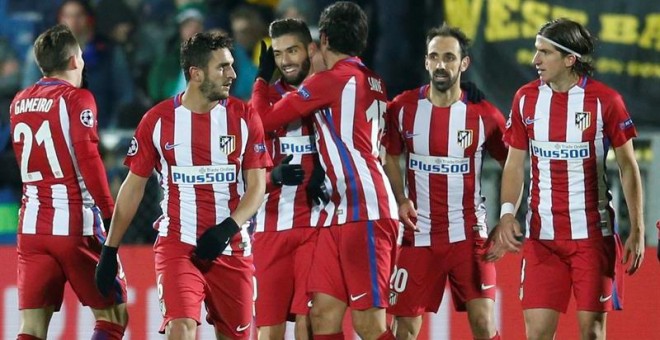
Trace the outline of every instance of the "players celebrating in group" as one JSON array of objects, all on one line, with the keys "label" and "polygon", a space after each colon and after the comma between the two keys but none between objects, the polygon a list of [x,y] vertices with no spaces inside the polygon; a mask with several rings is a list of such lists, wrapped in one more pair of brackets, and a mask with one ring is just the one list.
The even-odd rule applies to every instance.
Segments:
[{"label": "players celebrating in group", "polygon": [[[461,75],[470,67],[469,40],[458,28],[443,25],[428,31],[424,63],[430,82],[402,93],[389,102],[384,81],[358,58],[367,44],[367,15],[356,3],[339,1],[324,9],[319,20],[320,43],[317,47],[306,24],[298,19],[280,19],[270,25],[271,48],[262,43],[259,70],[249,105],[228,95],[235,76],[230,37],[219,33],[199,33],[181,44],[181,65],[187,84],[184,92],[156,105],[142,117],[124,161],[130,170],[113,205],[98,151],[97,112],[91,92],[81,88],[84,63],[79,46],[66,26],[51,27],[35,41],[35,54],[45,78],[18,94],[11,106],[11,131],[24,186],[18,238],[20,339],[45,339],[51,314],[61,308],[63,284],[68,280],[82,303],[91,307],[96,318],[94,339],[122,339],[126,323],[126,283],[117,254],[118,246],[140,203],[148,177],[156,170],[163,190],[162,216],[156,220],[155,275],[163,321],[160,330],[170,339],[195,339],[203,301],[218,339],[248,339],[256,325],[259,339],[284,339],[286,320],[295,321],[295,339],[343,339],[343,316],[350,306],[352,326],[362,339],[414,339],[419,335],[423,312],[437,312],[448,280],[456,310],[466,311],[474,339],[500,339],[495,322],[496,262],[507,252],[522,252],[521,296],[528,339],[552,339],[573,290],[576,297],[581,338],[605,339],[606,312],[620,307],[620,246],[604,174],[604,157],[610,144],[615,150],[632,227],[623,251],[623,262],[632,261],[626,272],[632,275],[643,262],[644,236],[641,180],[631,140],[637,134],[621,97],[615,91],[591,78],[593,39],[584,26],[563,18],[545,24],[536,36],[534,61],[540,78],[523,86],[515,95],[508,122],[475,86],[461,86]],[[500,223],[488,229],[480,176],[486,153],[503,165]],[[531,160],[526,242],[515,216],[524,182],[524,160],[529,150]],[[388,325],[386,312],[395,316]]]}]

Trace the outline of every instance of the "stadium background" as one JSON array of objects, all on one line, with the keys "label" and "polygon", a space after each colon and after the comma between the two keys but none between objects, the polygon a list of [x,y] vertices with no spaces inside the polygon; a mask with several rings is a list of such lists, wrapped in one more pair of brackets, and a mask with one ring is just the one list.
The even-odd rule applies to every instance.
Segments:
[{"label": "stadium background", "polygon": [[[369,45],[362,59],[385,78],[390,97],[428,81],[423,66],[425,31],[443,21],[462,28],[473,41],[472,65],[464,76],[476,83],[506,116],[516,88],[536,77],[531,63],[534,37],[541,24],[555,17],[568,17],[584,24],[599,38],[596,53],[597,78],[620,91],[640,133],[635,145],[645,187],[647,258],[640,272],[626,282],[626,310],[609,316],[609,337],[615,339],[655,339],[660,332],[660,311],[653,293],[659,290],[660,266],[654,258],[657,241],[655,222],[660,216],[660,118],[657,112],[660,102],[660,1],[604,0],[600,1],[526,0],[364,0],[359,2],[370,17]],[[233,89],[234,95],[248,100],[251,82],[256,72],[257,42],[267,34],[267,25],[274,17],[299,16],[314,26],[321,8],[334,1],[324,0],[98,0],[90,2],[98,14],[92,22],[95,35],[107,37],[106,44],[124,56],[127,64],[109,71],[114,74],[126,73],[130,82],[123,93],[107,95],[111,101],[121,102],[120,107],[108,112],[99,111],[99,115],[107,115],[101,128],[102,150],[114,195],[127,171],[121,163],[134,128],[145,110],[159,100],[156,89],[163,86],[152,81],[164,59],[177,53],[179,28],[196,19],[205,29],[223,29],[235,37],[238,79]],[[3,339],[14,338],[18,325],[16,290],[15,234],[20,196],[20,178],[9,140],[8,105],[17,90],[30,83],[28,71],[32,65],[30,46],[40,31],[56,23],[56,11],[62,0],[0,0],[0,245],[0,258],[4,259],[0,272],[0,335]],[[149,224],[160,214],[158,184],[154,175],[149,182],[147,192],[125,241],[134,245],[121,247],[131,291],[129,339],[157,338],[155,331],[160,320],[156,299],[153,272],[153,256],[149,244],[155,236]],[[522,338],[524,330],[517,294],[519,257],[509,255],[498,267],[498,289],[497,318],[504,338]],[[54,317],[50,338],[88,338],[92,323],[90,311],[81,308],[69,292],[62,312]],[[469,337],[465,316],[454,313],[448,301],[444,301],[439,314],[427,316],[423,336],[432,339],[460,339]],[[490,226],[494,225],[498,210],[499,167],[493,162],[486,162],[483,174],[484,194],[487,198]],[[625,240],[628,232],[627,213],[619,183],[616,163],[611,152],[608,158],[608,171],[620,232]],[[560,320],[560,339],[577,337],[574,313],[569,313]],[[210,327],[202,327],[200,339],[211,337]]]}]

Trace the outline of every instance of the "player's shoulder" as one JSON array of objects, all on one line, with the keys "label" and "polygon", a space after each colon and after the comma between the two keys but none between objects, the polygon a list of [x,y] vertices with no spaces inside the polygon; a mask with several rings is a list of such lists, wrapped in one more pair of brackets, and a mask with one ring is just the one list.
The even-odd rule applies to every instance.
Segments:
[{"label": "player's shoulder", "polygon": [[174,111],[177,106],[176,103],[176,97],[173,97],[162,100],[150,108],[142,117],[141,124],[149,122],[151,124],[155,124],[155,122],[162,118],[170,115],[174,116]]},{"label": "player's shoulder", "polygon": [[586,94],[593,94],[605,100],[613,98],[620,98],[621,96],[619,92],[605,84],[604,83],[589,77],[585,81],[585,86],[584,86]]},{"label": "player's shoulder", "polygon": [[545,84],[539,79],[535,79],[525,84],[519,88],[516,92],[515,96],[516,98],[520,98],[524,96],[533,95],[538,95],[539,91],[539,88]]},{"label": "player's shoulder", "polygon": [[220,101],[219,104],[225,106],[229,112],[234,112],[243,114],[248,111],[248,104],[244,101],[236,97],[232,96],[229,96],[225,99]]},{"label": "player's shoulder", "polygon": [[424,85],[413,89],[406,90],[394,97],[393,102],[401,105],[406,104],[417,103],[420,99],[424,99],[426,96],[426,92],[428,88],[428,85]]}]

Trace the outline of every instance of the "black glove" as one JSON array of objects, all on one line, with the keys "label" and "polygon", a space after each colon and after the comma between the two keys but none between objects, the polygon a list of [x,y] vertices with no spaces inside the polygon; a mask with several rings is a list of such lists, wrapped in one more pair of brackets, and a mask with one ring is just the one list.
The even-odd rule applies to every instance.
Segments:
[{"label": "black glove", "polygon": [[81,84],[80,88],[84,89],[88,89],[89,87],[88,79],[87,74],[86,66],[84,66],[82,71],[82,75]]},{"label": "black glove", "polygon": [[325,172],[318,159],[318,157],[314,157],[314,168],[311,175],[310,180],[306,186],[306,190],[309,206],[325,204],[329,202],[330,198],[328,194],[324,183],[325,179]]},{"label": "black glove", "polygon": [[118,248],[103,245],[99,261],[95,271],[95,283],[98,290],[103,296],[108,297],[114,284],[118,269],[117,254]]},{"label": "black glove", "polygon": [[460,82],[460,88],[466,93],[467,99],[470,102],[474,103],[478,103],[485,99],[485,94],[478,88],[476,84],[470,81]]},{"label": "black glove", "polygon": [[259,63],[257,75],[257,78],[261,78],[268,82],[272,79],[274,72],[276,68],[273,51],[272,47],[267,47],[266,43],[262,39],[261,43],[261,47],[259,59]]},{"label": "black glove", "polygon": [[279,186],[284,185],[293,186],[298,185],[302,183],[304,178],[304,171],[301,165],[297,164],[289,164],[293,157],[293,155],[289,155],[281,160],[280,164],[279,164],[273,168],[270,174],[271,178],[271,182]]},{"label": "black glove", "polygon": [[106,235],[109,232],[111,223],[111,218],[105,218],[102,220],[104,231],[105,229]]},{"label": "black glove", "polygon": [[194,255],[201,260],[215,260],[225,249],[229,244],[231,239],[240,229],[237,223],[230,217],[228,217],[219,224],[209,228],[201,235],[197,241],[197,246],[194,252]]}]

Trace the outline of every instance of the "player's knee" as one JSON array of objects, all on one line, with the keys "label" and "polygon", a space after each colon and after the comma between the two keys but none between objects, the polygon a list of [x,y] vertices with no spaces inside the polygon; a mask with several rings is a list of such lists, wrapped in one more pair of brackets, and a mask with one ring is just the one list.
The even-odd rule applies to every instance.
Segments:
[{"label": "player's knee", "polygon": [[495,333],[495,326],[493,320],[487,315],[478,315],[470,318],[470,324],[474,337],[481,339],[486,339],[490,338],[491,334]]},{"label": "player's knee", "polygon": [[530,340],[544,340],[548,339],[549,340],[554,338],[554,330],[543,327],[538,327],[530,326],[528,323],[526,331],[527,339]]},{"label": "player's knee", "polygon": [[421,317],[396,317],[396,339],[417,339],[421,326]]},{"label": "player's knee", "polygon": [[128,314],[126,304],[122,303],[123,304],[114,305],[110,307],[103,309],[91,309],[94,315],[96,320],[100,320],[109,322],[123,326],[125,328],[128,322]]},{"label": "player's knee", "polygon": [[196,332],[197,324],[195,320],[187,318],[181,318],[172,320],[167,324],[166,329],[166,334],[168,339],[185,339],[194,340],[196,337]]},{"label": "player's knee", "polygon": [[591,327],[584,329],[581,330],[581,339],[584,340],[594,340],[603,339],[605,338],[605,334],[604,325],[600,324],[597,323]]},{"label": "player's knee", "polygon": [[125,330],[125,325],[123,325],[107,321],[101,320],[97,320],[95,323],[94,334],[93,339],[121,340],[123,338]]}]

